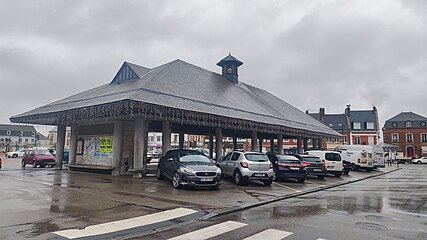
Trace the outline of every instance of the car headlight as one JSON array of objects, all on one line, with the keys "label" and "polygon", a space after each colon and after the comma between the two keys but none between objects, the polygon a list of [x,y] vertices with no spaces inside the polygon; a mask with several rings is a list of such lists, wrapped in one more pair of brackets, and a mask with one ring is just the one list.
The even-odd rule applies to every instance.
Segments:
[{"label": "car headlight", "polygon": [[217,174],[221,174],[221,169],[219,168],[217,168],[216,172]]},{"label": "car headlight", "polygon": [[180,167],[180,171],[186,174],[190,175],[194,175],[194,173],[191,169],[184,167]]}]

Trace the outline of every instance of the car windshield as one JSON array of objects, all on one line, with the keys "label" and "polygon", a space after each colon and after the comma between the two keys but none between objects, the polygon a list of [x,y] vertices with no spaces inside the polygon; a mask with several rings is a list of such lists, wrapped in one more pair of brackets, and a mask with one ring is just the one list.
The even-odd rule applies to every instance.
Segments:
[{"label": "car windshield", "polygon": [[269,161],[268,157],[264,154],[248,153],[246,153],[245,156],[247,160],[257,162],[265,162]]},{"label": "car windshield", "polygon": [[341,157],[340,154],[336,153],[326,153],[325,156],[326,160],[331,161],[341,161]]},{"label": "car windshield", "polygon": [[321,159],[317,157],[313,157],[309,156],[311,157],[302,157],[302,160],[306,162],[322,162],[319,160]]},{"label": "car windshield", "polygon": [[45,150],[35,150],[35,154],[39,156],[47,155],[50,156],[51,154],[49,151]]},{"label": "car windshield", "polygon": [[180,156],[179,161],[181,163],[188,163],[192,162],[199,163],[211,163],[211,161],[204,155],[198,152],[180,152],[179,155]]},{"label": "car windshield", "polygon": [[293,156],[278,155],[277,157],[278,159],[278,163],[286,163],[295,164],[299,164],[301,163],[298,158],[297,158]]}]

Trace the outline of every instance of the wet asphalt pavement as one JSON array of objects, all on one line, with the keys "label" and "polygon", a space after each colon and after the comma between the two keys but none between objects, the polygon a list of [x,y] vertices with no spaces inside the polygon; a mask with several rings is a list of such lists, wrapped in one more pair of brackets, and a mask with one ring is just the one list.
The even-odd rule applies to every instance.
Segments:
[{"label": "wet asphalt pavement", "polygon": [[[141,179],[133,179],[129,177],[112,177],[106,175],[60,171],[28,167],[21,169],[19,165],[20,159],[4,159],[4,164],[0,174],[0,239],[44,239],[52,237],[51,232],[64,229],[76,228],[140,216],[180,207],[195,209],[202,214],[217,213],[276,199],[281,196],[297,193],[324,186],[362,178],[379,173],[354,172],[340,178],[329,177],[324,180],[308,179],[304,184],[288,181],[274,183],[270,188],[254,182],[244,187],[237,186],[225,179],[219,190],[213,191],[202,189],[173,189],[169,181],[159,181],[152,177]],[[223,221],[230,220],[248,223],[247,227],[230,232],[214,239],[240,239],[254,232],[272,227],[295,233],[288,239],[362,239],[353,234],[360,231],[368,240],[373,236],[388,239],[426,239],[425,229],[427,225],[426,200],[427,188],[426,166],[404,165],[403,169],[380,177],[310,194],[231,214],[227,214],[188,226],[144,237],[144,239],[163,239]],[[383,230],[374,230],[365,228],[380,228]]]}]

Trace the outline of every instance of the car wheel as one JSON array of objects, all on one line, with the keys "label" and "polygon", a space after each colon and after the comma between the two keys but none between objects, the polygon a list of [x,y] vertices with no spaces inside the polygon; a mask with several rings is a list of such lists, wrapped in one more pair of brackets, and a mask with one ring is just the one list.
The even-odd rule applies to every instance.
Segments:
[{"label": "car wheel", "polygon": [[317,176],[318,179],[324,179],[325,176],[321,175],[322,176]]},{"label": "car wheel", "polygon": [[25,167],[26,165],[25,161],[23,159],[21,162],[21,167]]},{"label": "car wheel", "polygon": [[417,161],[417,164],[421,164],[422,162],[421,161]]},{"label": "car wheel", "polygon": [[160,168],[157,168],[156,176],[158,180],[162,180],[163,178],[162,174],[161,173]]},{"label": "car wheel", "polygon": [[299,179],[298,180],[299,183],[304,183],[305,179],[306,178],[301,178]]},{"label": "car wheel", "polygon": [[180,177],[178,172],[175,172],[173,176],[172,181],[173,187],[177,189],[181,187],[180,181]]},{"label": "car wheel", "polygon": [[342,173],[338,173],[334,174],[335,176],[336,177],[341,177]]},{"label": "car wheel", "polygon": [[241,172],[237,170],[236,172],[235,170],[234,176],[234,180],[237,185],[247,185],[247,179],[243,177],[241,173],[239,173]]},{"label": "car wheel", "polygon": [[17,158],[19,156],[17,154],[13,154],[12,157],[13,158]]},{"label": "car wheel", "polygon": [[271,179],[265,180],[263,180],[264,185],[266,186],[270,186],[272,183],[273,181],[272,177]]},{"label": "car wheel", "polygon": [[36,160],[35,162],[34,160],[32,164],[33,168],[36,168],[37,166]]},{"label": "car wheel", "polygon": [[346,169],[345,171],[344,169],[344,174],[348,175],[350,171],[351,170]]}]

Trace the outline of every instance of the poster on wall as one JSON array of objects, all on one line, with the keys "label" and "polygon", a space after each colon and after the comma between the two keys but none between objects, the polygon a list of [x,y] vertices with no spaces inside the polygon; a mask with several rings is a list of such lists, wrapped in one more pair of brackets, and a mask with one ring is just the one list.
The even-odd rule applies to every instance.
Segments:
[{"label": "poster on wall", "polygon": [[86,137],[83,142],[84,144],[83,153],[82,164],[92,165],[107,166],[112,166],[112,143],[113,145],[112,137],[104,136],[106,137]]}]

